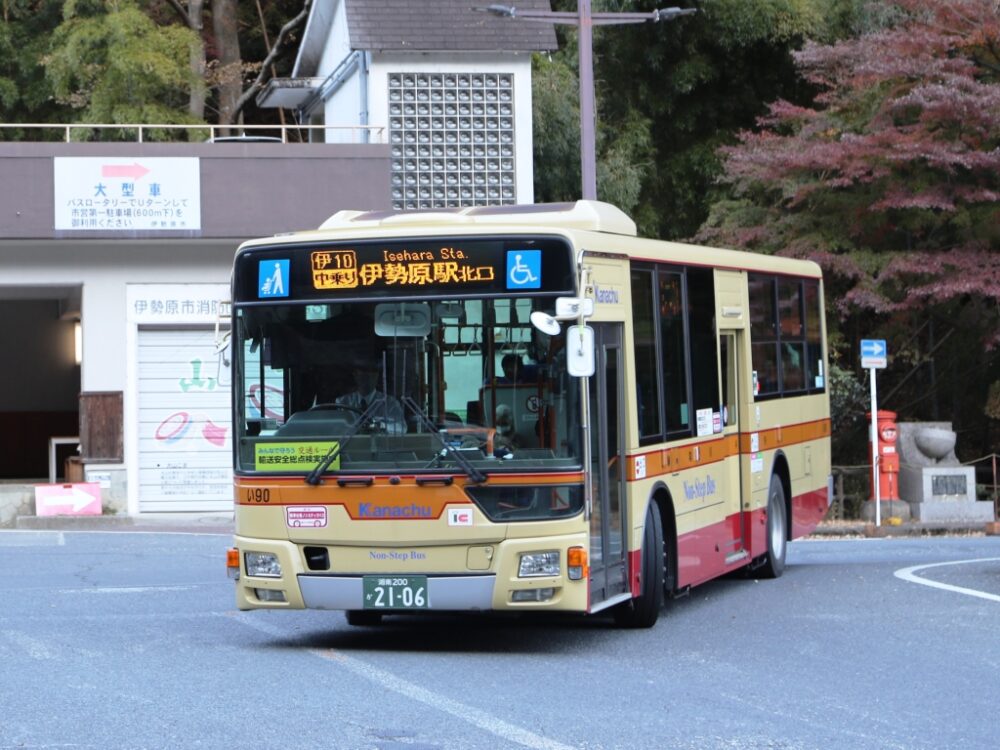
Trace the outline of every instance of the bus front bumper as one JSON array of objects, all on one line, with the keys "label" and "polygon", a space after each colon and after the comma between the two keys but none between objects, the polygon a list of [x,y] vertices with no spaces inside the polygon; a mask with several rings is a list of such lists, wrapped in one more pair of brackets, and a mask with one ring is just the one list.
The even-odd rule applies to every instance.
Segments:
[{"label": "bus front bumper", "polygon": [[[583,535],[568,535],[543,539],[507,540],[490,545],[491,560],[482,563],[483,570],[468,570],[468,562],[482,546],[462,545],[423,548],[428,554],[454,557],[455,564],[444,570],[419,570],[417,565],[403,569],[365,569],[317,571],[307,569],[298,545],[282,540],[267,540],[237,537],[234,557],[238,555],[240,565],[236,572],[236,605],[241,610],[263,609],[380,610],[390,612],[429,610],[447,611],[550,610],[586,612],[588,608],[588,583],[586,577],[570,579],[566,566],[567,548],[581,545]],[[559,551],[561,570],[553,575],[522,576],[518,570],[523,556],[538,550]],[[348,550],[331,547],[335,559]],[[253,567],[248,569],[248,557],[253,557]]]}]

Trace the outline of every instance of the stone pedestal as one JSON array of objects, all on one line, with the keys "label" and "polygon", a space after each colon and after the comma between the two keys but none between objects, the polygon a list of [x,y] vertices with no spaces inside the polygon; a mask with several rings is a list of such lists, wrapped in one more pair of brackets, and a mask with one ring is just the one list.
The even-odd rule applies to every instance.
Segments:
[{"label": "stone pedestal", "polygon": [[964,521],[987,522],[994,520],[993,504],[989,502],[977,502],[975,492],[975,470],[970,467],[950,467],[936,466],[901,470],[900,481],[901,496],[907,498],[920,498],[920,500],[909,500],[913,518],[918,521]]},{"label": "stone pedestal", "polygon": [[[898,446],[900,457],[899,492],[902,499],[908,502],[913,520],[921,522],[990,522],[994,520],[994,511],[992,502],[976,502],[975,469],[961,466],[954,453],[954,434],[949,423],[898,423],[899,435]],[[948,433],[952,436],[950,442],[944,439]]]},{"label": "stone pedestal", "polygon": [[[903,521],[909,521],[911,518],[911,505],[900,500],[882,500],[879,504],[880,519],[883,524],[890,518],[897,518]],[[867,522],[871,522],[875,520],[875,502],[870,500],[863,503],[861,507],[861,519]]]}]

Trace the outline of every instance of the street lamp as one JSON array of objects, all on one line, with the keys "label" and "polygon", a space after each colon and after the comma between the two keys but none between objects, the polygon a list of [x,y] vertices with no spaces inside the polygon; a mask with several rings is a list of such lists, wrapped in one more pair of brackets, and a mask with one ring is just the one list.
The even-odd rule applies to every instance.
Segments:
[{"label": "street lamp", "polygon": [[591,0],[578,0],[577,13],[534,10],[519,10],[512,6],[493,4],[481,9],[495,16],[547,23],[579,26],[579,90],[581,129],[581,161],[582,195],[584,199],[597,200],[596,184],[595,101],[593,74],[592,25],[616,25],[666,21],[699,12],[696,8],[685,9],[673,7],[646,12],[591,12]]}]

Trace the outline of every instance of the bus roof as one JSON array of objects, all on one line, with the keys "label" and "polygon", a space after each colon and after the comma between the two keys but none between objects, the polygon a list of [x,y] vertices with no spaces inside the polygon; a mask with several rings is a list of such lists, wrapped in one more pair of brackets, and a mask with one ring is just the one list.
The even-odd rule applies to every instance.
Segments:
[{"label": "bus roof", "polygon": [[637,236],[637,227],[633,220],[615,206],[602,202],[581,200],[571,203],[525,204],[515,205],[433,209],[397,212],[391,211],[340,211],[333,215],[320,226],[321,230],[355,229],[359,228],[417,226],[429,224],[444,225],[448,224],[465,225],[525,224],[602,232],[631,236]]},{"label": "bus roof", "polygon": [[[316,230],[289,233],[270,238],[260,238],[243,243],[241,249],[281,243],[350,240],[394,236],[415,238],[431,236],[436,233],[477,235],[503,232],[560,234],[573,238],[576,245],[586,253],[607,253],[630,257],[634,260],[662,261],[755,271],[765,271],[821,278],[822,271],[815,262],[756,253],[638,237],[636,224],[629,216],[613,205],[599,201],[579,200],[575,202],[429,209],[405,211],[375,211],[341,210],[331,216]],[[629,237],[628,243],[616,238]]]}]

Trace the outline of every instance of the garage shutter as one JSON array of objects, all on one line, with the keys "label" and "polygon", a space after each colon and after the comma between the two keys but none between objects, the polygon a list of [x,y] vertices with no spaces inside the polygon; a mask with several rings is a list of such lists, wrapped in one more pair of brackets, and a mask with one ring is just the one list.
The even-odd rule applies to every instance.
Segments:
[{"label": "garage shutter", "polygon": [[139,512],[208,512],[231,511],[233,507],[231,437],[230,371],[216,354],[214,330],[178,330],[140,329],[138,337]]}]

